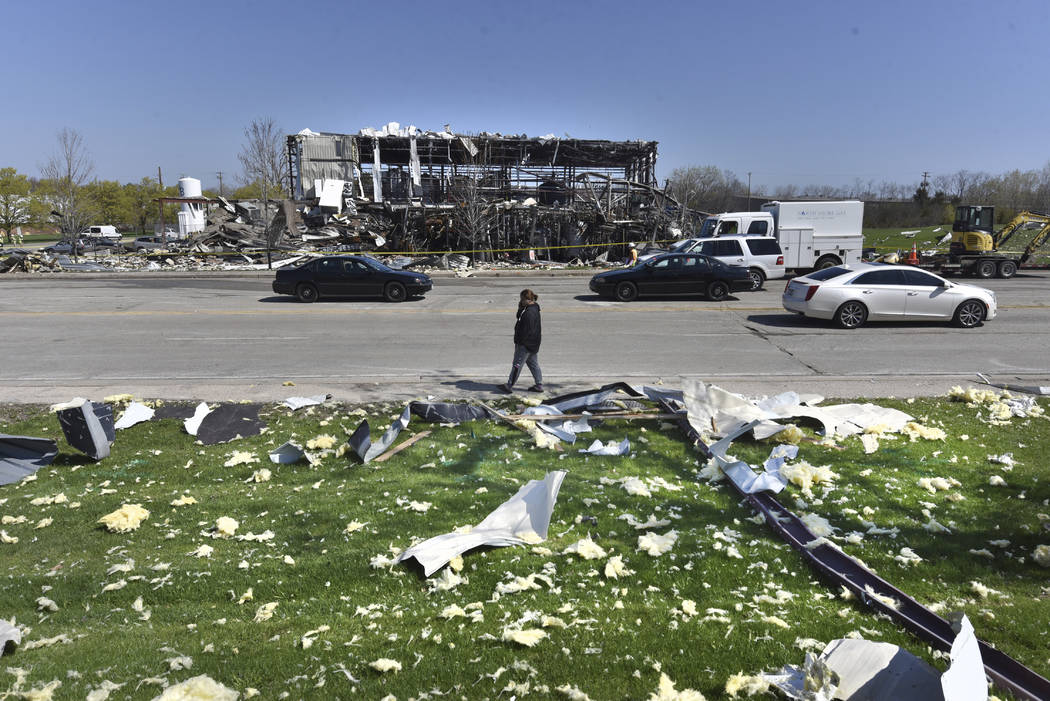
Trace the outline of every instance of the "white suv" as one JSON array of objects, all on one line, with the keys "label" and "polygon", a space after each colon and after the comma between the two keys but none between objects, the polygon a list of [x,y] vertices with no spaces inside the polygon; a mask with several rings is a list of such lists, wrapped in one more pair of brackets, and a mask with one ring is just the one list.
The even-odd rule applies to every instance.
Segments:
[{"label": "white suv", "polygon": [[724,263],[748,268],[753,290],[761,289],[766,279],[780,279],[786,276],[783,253],[778,241],[774,237],[756,236],[722,236],[717,238],[706,238],[698,239],[682,251],[701,253],[718,259]]}]

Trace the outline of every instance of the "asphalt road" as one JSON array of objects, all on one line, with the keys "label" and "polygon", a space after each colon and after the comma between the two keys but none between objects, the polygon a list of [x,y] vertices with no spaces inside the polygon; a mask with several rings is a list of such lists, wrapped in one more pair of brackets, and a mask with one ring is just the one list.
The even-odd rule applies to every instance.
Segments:
[{"label": "asphalt road", "polygon": [[[0,322],[3,326],[0,362],[0,402],[50,402],[128,392],[141,397],[211,400],[269,400],[327,392],[344,401],[433,397],[493,396],[492,385],[506,378],[512,354],[512,331],[518,292],[528,286],[540,294],[544,338],[540,358],[550,392],[572,391],[615,380],[678,386],[683,376],[698,376],[742,393],[765,394],[791,389],[835,396],[909,396],[941,393],[954,384],[968,384],[979,371],[1005,382],[1050,385],[1050,273],[1041,271],[983,283],[998,292],[1000,316],[969,331],[942,324],[872,324],[852,332],[797,317],[780,308],[781,281],[768,282],[766,290],[715,303],[698,298],[670,298],[621,303],[601,300],[587,290],[587,276],[531,273],[469,278],[439,278],[427,298],[394,305],[376,301],[324,301],[307,306],[270,292],[270,277],[52,276],[0,278]],[[532,384],[526,373],[518,388]]]}]

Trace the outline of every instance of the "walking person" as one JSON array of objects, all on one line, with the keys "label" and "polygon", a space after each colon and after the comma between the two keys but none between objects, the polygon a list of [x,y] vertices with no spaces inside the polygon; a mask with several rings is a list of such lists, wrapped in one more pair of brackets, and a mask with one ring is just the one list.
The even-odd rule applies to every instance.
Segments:
[{"label": "walking person", "polygon": [[538,296],[530,288],[521,291],[514,332],[515,348],[511,371],[507,382],[498,386],[501,391],[510,393],[520,374],[523,365],[527,365],[535,382],[527,391],[543,392],[542,375],[538,360],[538,353],[541,341],[541,329],[540,308],[537,302]]}]

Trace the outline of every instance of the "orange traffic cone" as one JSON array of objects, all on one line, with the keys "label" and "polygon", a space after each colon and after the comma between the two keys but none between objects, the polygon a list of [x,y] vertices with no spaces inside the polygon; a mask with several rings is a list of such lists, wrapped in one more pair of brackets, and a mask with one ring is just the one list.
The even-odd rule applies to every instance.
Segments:
[{"label": "orange traffic cone", "polygon": [[919,259],[917,252],[916,244],[913,243],[912,251],[906,258],[904,262],[910,265],[918,265]]}]

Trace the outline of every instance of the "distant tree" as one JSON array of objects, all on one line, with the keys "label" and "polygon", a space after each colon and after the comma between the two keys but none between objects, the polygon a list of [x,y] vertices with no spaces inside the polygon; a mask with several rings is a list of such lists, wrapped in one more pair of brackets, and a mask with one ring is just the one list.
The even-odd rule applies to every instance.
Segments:
[{"label": "distant tree", "polygon": [[93,209],[98,219],[97,224],[115,225],[119,228],[126,228],[129,214],[122,185],[118,181],[94,180],[84,186],[83,191],[90,201]]},{"label": "distant tree", "polygon": [[124,203],[127,211],[128,223],[137,233],[145,233],[155,228],[150,222],[157,222],[158,210],[157,198],[165,196],[165,190],[161,188],[157,180],[151,177],[144,177],[137,183],[130,183],[123,186],[124,196]]},{"label": "distant tree", "polygon": [[718,212],[725,211],[734,195],[740,194],[746,187],[731,171],[718,169],[715,165],[676,168],[667,180],[666,191],[682,205],[691,209],[707,212]]},{"label": "distant tree", "polygon": [[252,121],[244,130],[245,142],[238,157],[242,166],[242,180],[245,185],[256,183],[260,185],[264,213],[266,213],[269,199],[283,199],[285,192],[287,165],[287,160],[283,134],[271,117]]},{"label": "distant tree", "polygon": [[94,170],[94,166],[85,148],[82,136],[75,130],[64,128],[57,135],[58,149],[41,168],[42,175],[48,181],[46,189],[48,199],[53,215],[57,219],[64,239],[75,240],[76,235],[88,225],[94,213],[90,199],[84,191],[84,186]]},{"label": "distant tree", "polygon": [[0,229],[3,235],[0,241],[11,240],[12,231],[17,227],[29,224],[32,220],[33,213],[32,209],[31,186],[29,179],[26,175],[19,174],[15,168],[7,167],[0,169]]}]

